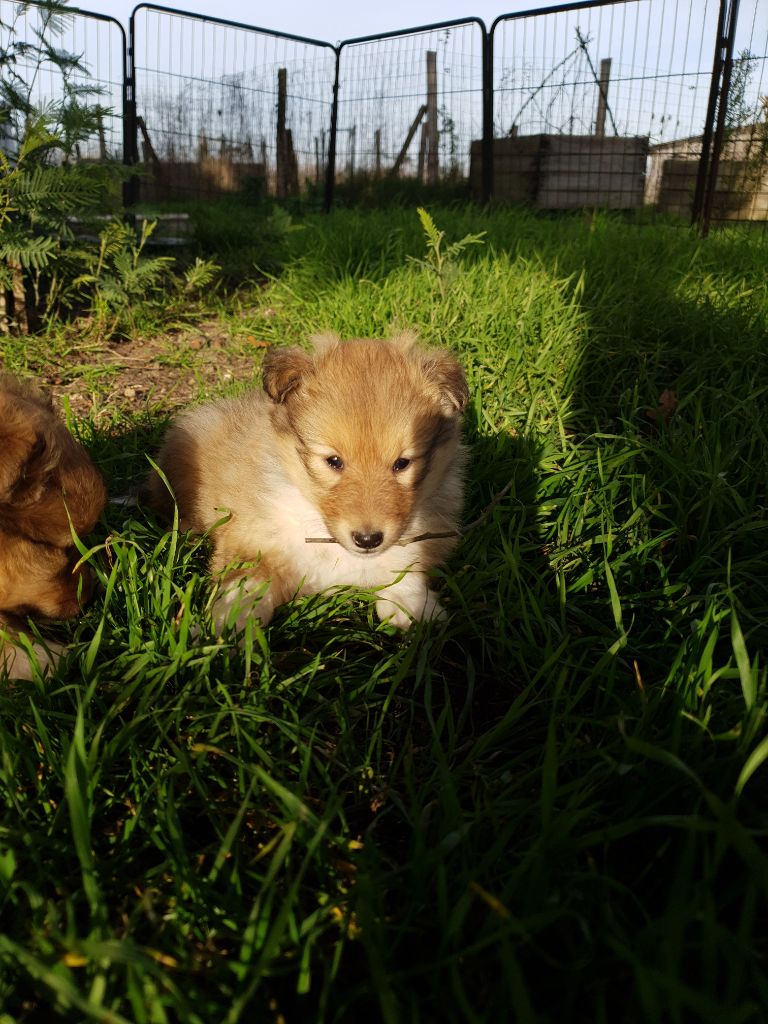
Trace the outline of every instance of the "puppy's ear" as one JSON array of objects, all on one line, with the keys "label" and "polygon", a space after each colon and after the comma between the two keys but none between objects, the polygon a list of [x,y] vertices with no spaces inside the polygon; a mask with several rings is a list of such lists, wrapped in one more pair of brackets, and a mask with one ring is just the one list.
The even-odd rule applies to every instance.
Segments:
[{"label": "puppy's ear", "polygon": [[288,395],[299,386],[303,377],[312,366],[312,359],[306,352],[299,348],[271,349],[265,359],[263,366],[263,376],[264,388],[269,397],[276,403],[283,403]]},{"label": "puppy's ear", "polygon": [[319,355],[324,355],[336,348],[341,344],[341,337],[335,332],[329,331],[313,335],[310,339],[312,343],[314,352]]},{"label": "puppy's ear", "polygon": [[391,344],[405,352],[409,352],[418,346],[419,339],[416,331],[409,329],[400,332],[391,338]]},{"label": "puppy's ear", "polygon": [[446,416],[451,416],[463,413],[469,399],[469,392],[463,369],[455,358],[449,353],[432,349],[426,352],[423,364],[430,391],[436,396]]},{"label": "puppy's ear", "polygon": [[33,431],[6,435],[0,433],[0,496],[0,503],[29,497],[31,491],[36,491],[40,484],[39,478],[49,468],[43,463],[48,445],[45,434],[41,431]]}]

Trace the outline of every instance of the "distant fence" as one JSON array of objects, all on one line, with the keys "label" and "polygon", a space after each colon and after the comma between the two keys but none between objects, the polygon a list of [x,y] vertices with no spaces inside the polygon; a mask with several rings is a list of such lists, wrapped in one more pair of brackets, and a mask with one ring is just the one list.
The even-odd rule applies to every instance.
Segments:
[{"label": "distant fence", "polygon": [[[143,167],[129,188],[129,201],[209,196],[243,191],[285,198],[309,190],[329,209],[343,187],[354,200],[361,186],[410,179],[431,186],[455,184],[482,201],[503,200],[553,210],[584,207],[647,208],[700,221],[768,220],[768,5],[762,0],[592,0],[503,15],[488,30],[480,19],[470,18],[344,41],[338,45],[151,4],[140,4],[131,15],[128,37],[114,19],[71,9],[58,45],[82,56],[92,82],[103,87],[99,102],[113,108],[86,157],[111,156]],[[0,0],[0,66],[9,42],[35,30],[35,5]],[[34,94],[41,103],[57,89],[54,75],[36,77]]]},{"label": "distant fence", "polygon": [[390,174],[414,177],[433,185],[442,180],[469,177],[469,147],[466,141],[482,136],[486,32],[483,22],[474,18],[343,41],[339,46],[340,68],[336,172],[346,180],[360,173],[377,179]]},{"label": "distant fence", "polygon": [[300,181],[325,182],[337,50],[329,44],[221,20],[204,18],[144,3],[135,9],[130,20],[132,100],[127,115],[137,145],[132,157],[152,172],[152,178],[140,183],[141,198],[164,199],[250,189],[285,197],[299,190]]}]

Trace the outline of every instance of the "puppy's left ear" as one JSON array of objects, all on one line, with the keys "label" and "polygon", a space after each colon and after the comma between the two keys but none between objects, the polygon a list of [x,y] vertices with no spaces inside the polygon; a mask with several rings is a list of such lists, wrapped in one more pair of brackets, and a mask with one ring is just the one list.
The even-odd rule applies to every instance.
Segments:
[{"label": "puppy's left ear", "polygon": [[300,385],[302,378],[312,366],[312,359],[304,350],[295,348],[271,349],[265,359],[263,366],[263,378],[264,388],[269,397],[278,404],[283,403],[288,395]]},{"label": "puppy's left ear", "polygon": [[424,367],[430,389],[434,391],[446,415],[452,416],[463,413],[469,399],[469,392],[463,368],[450,353],[433,350],[425,353]]}]

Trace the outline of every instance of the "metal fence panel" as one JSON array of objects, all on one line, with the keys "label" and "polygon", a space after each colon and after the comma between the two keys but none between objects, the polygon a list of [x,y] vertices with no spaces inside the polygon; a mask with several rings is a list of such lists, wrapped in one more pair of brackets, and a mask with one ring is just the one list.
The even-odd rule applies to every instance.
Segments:
[{"label": "metal fence panel", "polygon": [[718,119],[710,187],[708,192],[705,213],[706,220],[718,223],[737,220],[768,222],[768,7],[763,0],[743,0],[733,12],[735,19],[735,32],[726,42],[726,64],[724,78],[728,88],[728,96]]},{"label": "metal fence panel", "polygon": [[719,0],[680,0],[672,5],[661,0],[599,0],[510,15],[497,20],[493,25],[495,195],[554,209],[598,206],[623,209],[650,206],[667,213],[689,216],[706,119]]},{"label": "metal fence panel", "polygon": [[[620,209],[646,207],[687,218],[694,212],[703,221],[768,220],[768,6],[761,0],[595,0],[503,15],[487,33],[481,20],[469,18],[332,44],[145,3],[132,14],[130,51],[121,25],[108,16],[74,10],[60,17],[53,42],[60,51],[78,56],[82,66],[65,77],[52,60],[38,64],[17,46],[41,32],[46,14],[34,3],[0,0],[0,46],[7,72],[10,54],[37,107],[59,102],[69,89],[81,90],[81,101],[108,108],[98,134],[78,148],[80,158],[141,160],[152,174],[139,178],[140,199],[217,196],[242,189],[285,197],[309,188],[331,205],[335,186],[351,186],[349,199],[361,198],[360,188],[386,179],[462,185],[468,177],[475,197],[516,201],[551,209],[600,206]],[[11,154],[17,144],[8,125],[0,129],[0,145]]]},{"label": "metal fence panel", "polygon": [[[123,120],[126,43],[125,33],[119,22],[108,16],[80,11],[58,14],[53,22],[48,21],[44,10],[34,5],[13,0],[0,0],[0,50],[6,62],[17,52],[12,61],[26,99],[39,109],[48,109],[76,91],[81,106],[96,105],[107,109],[95,137],[78,145],[78,155],[84,159],[109,159],[121,161],[124,155]],[[57,51],[79,58],[79,68],[65,72],[52,60],[38,61],[34,54],[18,52],[18,44],[38,43],[41,33]],[[12,153],[19,142],[13,136],[12,125],[0,126],[0,146]],[[3,74],[9,76],[11,72],[7,62]]]},{"label": "metal fence panel", "polygon": [[340,43],[340,71],[337,158],[337,182],[352,182],[357,178],[405,177],[431,184],[467,178],[471,143],[482,136],[484,25],[476,18],[349,40]]},{"label": "metal fence panel", "polygon": [[283,197],[297,192],[307,181],[319,186],[325,175],[336,51],[331,45],[245,25],[144,4],[134,10],[131,26],[134,56],[133,75],[140,158],[154,176],[140,185],[142,198],[167,199],[219,195],[245,188],[256,192],[265,191]]}]

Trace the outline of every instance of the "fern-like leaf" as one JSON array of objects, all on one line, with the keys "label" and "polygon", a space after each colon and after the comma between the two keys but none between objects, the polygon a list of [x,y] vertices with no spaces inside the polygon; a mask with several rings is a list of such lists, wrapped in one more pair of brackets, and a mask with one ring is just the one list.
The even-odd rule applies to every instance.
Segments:
[{"label": "fern-like leaf", "polygon": [[0,246],[0,260],[19,265],[25,269],[40,270],[47,266],[55,257],[58,244],[56,239],[45,236],[33,236],[14,233],[5,229]]}]

